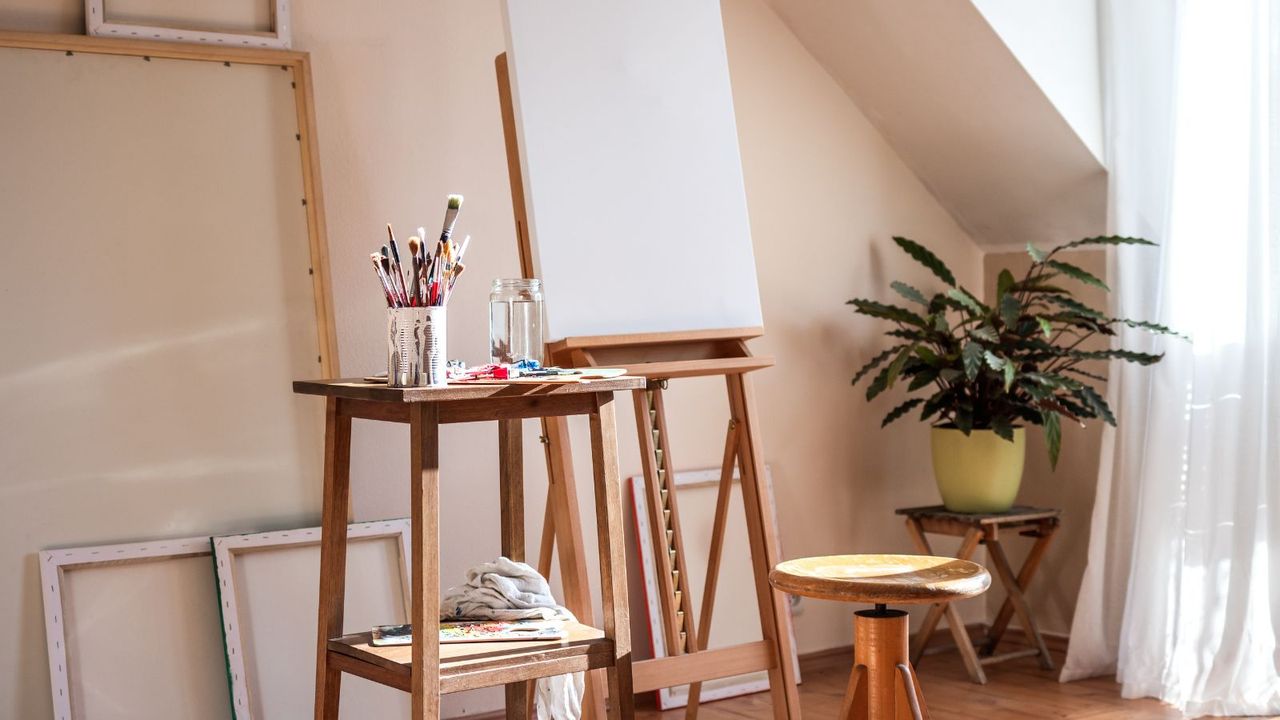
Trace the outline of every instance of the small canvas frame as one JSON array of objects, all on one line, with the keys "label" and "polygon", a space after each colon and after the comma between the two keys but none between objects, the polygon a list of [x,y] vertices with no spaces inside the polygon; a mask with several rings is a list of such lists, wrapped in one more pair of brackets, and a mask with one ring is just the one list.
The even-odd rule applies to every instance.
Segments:
[{"label": "small canvas frame", "polygon": [[148,24],[117,22],[111,20],[106,5],[110,0],[85,0],[87,34],[91,36],[201,43],[235,47],[288,49],[291,45],[290,0],[261,0],[269,3],[271,23],[270,31],[237,33],[194,27],[172,27]]},{"label": "small canvas frame", "polygon": [[[252,696],[259,680],[252,677],[246,665],[247,640],[244,619],[247,610],[239,603],[237,566],[239,558],[245,554],[276,551],[305,546],[319,546],[322,528],[315,527],[274,532],[215,537],[213,543],[226,649],[226,657],[231,683],[233,713],[236,720],[254,720]],[[395,538],[399,553],[399,587],[393,590],[407,619],[410,607],[409,562],[410,521],[406,518],[353,524],[348,526],[348,546],[364,541]],[[314,626],[314,611],[300,614],[308,629]],[[362,588],[348,587],[349,597]]]},{"label": "small canvas frame", "polygon": [[[72,707],[72,684],[79,669],[70,667],[67,643],[70,620],[63,593],[67,572],[86,568],[130,566],[144,563],[212,556],[209,536],[137,543],[48,550],[39,553],[46,628],[54,720],[71,720],[84,715],[84,708]],[[127,628],[134,632],[145,632],[147,628]],[[181,603],[180,598],[174,598],[174,603]]]}]

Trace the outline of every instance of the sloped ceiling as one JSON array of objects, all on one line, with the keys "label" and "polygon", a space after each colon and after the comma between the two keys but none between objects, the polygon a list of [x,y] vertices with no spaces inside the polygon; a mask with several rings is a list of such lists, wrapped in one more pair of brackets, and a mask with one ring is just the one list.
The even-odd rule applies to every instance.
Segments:
[{"label": "sloped ceiling", "polygon": [[1046,244],[1098,234],[1105,230],[1106,174],[1104,167],[977,8],[967,0],[767,0],[809,51],[823,64],[937,198],[979,244],[990,250],[1033,242]]}]

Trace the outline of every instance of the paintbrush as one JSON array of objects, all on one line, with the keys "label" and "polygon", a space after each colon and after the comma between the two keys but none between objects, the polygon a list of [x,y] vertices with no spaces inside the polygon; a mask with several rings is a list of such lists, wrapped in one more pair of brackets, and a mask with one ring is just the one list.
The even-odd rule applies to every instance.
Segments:
[{"label": "paintbrush", "polygon": [[416,306],[418,303],[419,289],[419,275],[421,243],[420,239],[416,236],[411,236],[408,241],[408,246],[411,258],[411,264],[409,280],[409,284],[407,290],[408,301],[411,306]]},{"label": "paintbrush", "polygon": [[394,273],[393,274],[393,280],[404,302],[408,304],[408,294],[399,253],[391,223],[387,223],[387,231],[389,240],[388,245],[390,249]]},{"label": "paintbrush", "polygon": [[472,236],[467,235],[462,242],[456,256],[456,262],[460,264],[465,254]]},{"label": "paintbrush", "polygon": [[460,259],[453,267],[447,283],[447,289],[444,298],[444,302],[447,303],[452,294],[454,286],[458,277],[465,269],[465,265]]},{"label": "paintbrush", "polygon": [[375,252],[370,255],[375,271],[384,290],[384,294],[389,307],[393,308],[400,306],[391,288],[389,278],[384,274],[381,263],[382,259],[379,253]]},{"label": "paintbrush", "polygon": [[393,271],[389,254],[382,254],[380,257],[380,268],[387,281],[388,285],[391,289],[393,296],[397,298],[396,306],[401,308],[405,304],[401,299],[394,280],[391,279]]},{"label": "paintbrush", "polygon": [[450,194],[447,200],[447,208],[440,240],[441,244],[446,245],[449,243],[457,217],[459,213],[463,199],[462,195]]},{"label": "paintbrush", "polygon": [[389,249],[387,245],[382,245],[380,251],[381,263],[388,277],[392,291],[395,296],[403,301],[404,299],[402,295],[400,286],[397,282],[395,268]]}]

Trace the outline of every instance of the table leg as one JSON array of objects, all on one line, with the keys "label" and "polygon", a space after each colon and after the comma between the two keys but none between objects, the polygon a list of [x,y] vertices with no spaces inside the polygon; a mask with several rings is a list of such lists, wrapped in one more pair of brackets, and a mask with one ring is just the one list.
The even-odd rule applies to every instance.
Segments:
[{"label": "table leg", "polygon": [[[548,514],[553,518],[554,541],[564,598],[564,604],[584,625],[594,625],[594,609],[587,577],[587,561],[583,552],[582,531],[576,482],[573,467],[568,418],[561,416],[543,418],[542,427],[546,441],[545,450],[548,472]],[[605,713],[604,672],[597,670],[589,672],[586,679],[583,703],[583,720],[603,720]],[[550,545],[544,543],[545,553],[549,563]]]},{"label": "table leg", "polygon": [[345,590],[345,571],[350,490],[350,460],[351,416],[341,413],[340,399],[329,397],[326,404],[326,421],[318,609],[318,623],[314,713],[316,720],[338,720],[341,672],[329,666],[327,646],[329,639],[343,634]]},{"label": "table leg", "polygon": [[1054,665],[1044,640],[1039,631],[1030,608],[1009,564],[1008,560],[998,540],[989,539],[987,545],[992,564],[995,568],[1007,592],[1007,597],[1023,625],[1024,631],[1038,651],[1039,662],[1042,669],[1049,670],[1054,669]]},{"label": "table leg", "polygon": [[[502,555],[514,561],[525,562],[525,538],[523,476],[523,428],[521,419],[498,420],[499,436],[499,450],[501,549]],[[505,698],[506,716],[508,720],[525,720],[531,716],[530,709],[533,698],[531,681],[520,681],[505,684]]]},{"label": "table leg", "polygon": [[[948,620],[949,629],[971,679],[980,684],[986,684],[985,674],[959,613],[952,603],[937,603],[930,608],[912,643],[911,660],[913,666],[921,661],[926,647],[941,618],[945,615]],[[977,528],[969,528],[956,555],[957,559],[968,560],[972,555],[983,538],[983,532]],[[907,518],[907,528],[919,552],[926,555],[934,555],[919,521],[914,518]]]},{"label": "table leg", "polygon": [[596,409],[589,415],[602,596],[604,633],[613,643],[613,665],[607,671],[609,698],[608,717],[612,720],[630,720],[634,717],[632,684],[630,635],[625,551],[622,520],[622,505],[617,456],[616,421],[612,393],[596,393]]},{"label": "table leg", "polygon": [[414,403],[410,410],[411,460],[411,543],[412,564],[411,581],[411,619],[413,630],[411,653],[411,720],[439,720],[440,714],[439,641],[440,570],[439,565],[439,506],[438,407],[433,403]]},{"label": "table leg", "polygon": [[[1042,560],[1051,539],[1057,528],[1056,522],[1045,521],[1040,523],[1034,532],[1037,539],[1030,550],[1017,576],[1016,582],[1020,590],[1025,591],[1028,587]],[[990,629],[981,654],[986,655],[993,655],[1008,626],[1013,614],[1013,604],[1007,596],[1000,608]]]}]

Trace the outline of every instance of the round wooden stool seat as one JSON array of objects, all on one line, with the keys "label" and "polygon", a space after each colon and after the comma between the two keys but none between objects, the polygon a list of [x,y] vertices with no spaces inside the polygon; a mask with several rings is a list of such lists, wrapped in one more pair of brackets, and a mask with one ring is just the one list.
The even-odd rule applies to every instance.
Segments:
[{"label": "round wooden stool seat", "polygon": [[942,602],[974,596],[986,592],[992,580],[986,569],[973,562],[948,557],[908,555],[863,554],[802,558],[783,562],[775,566],[769,578],[773,586],[785,593],[829,600],[881,604],[917,604]]},{"label": "round wooden stool seat", "polygon": [[770,574],[770,583],[781,592],[820,599],[874,604],[876,608],[854,612],[854,667],[842,704],[839,720],[931,720],[917,676],[908,658],[908,616],[905,611],[886,608],[888,604],[916,604],[946,602],[982,594],[992,582],[989,574],[981,565],[965,560],[933,556],[868,554],[802,558],[777,564]]}]

